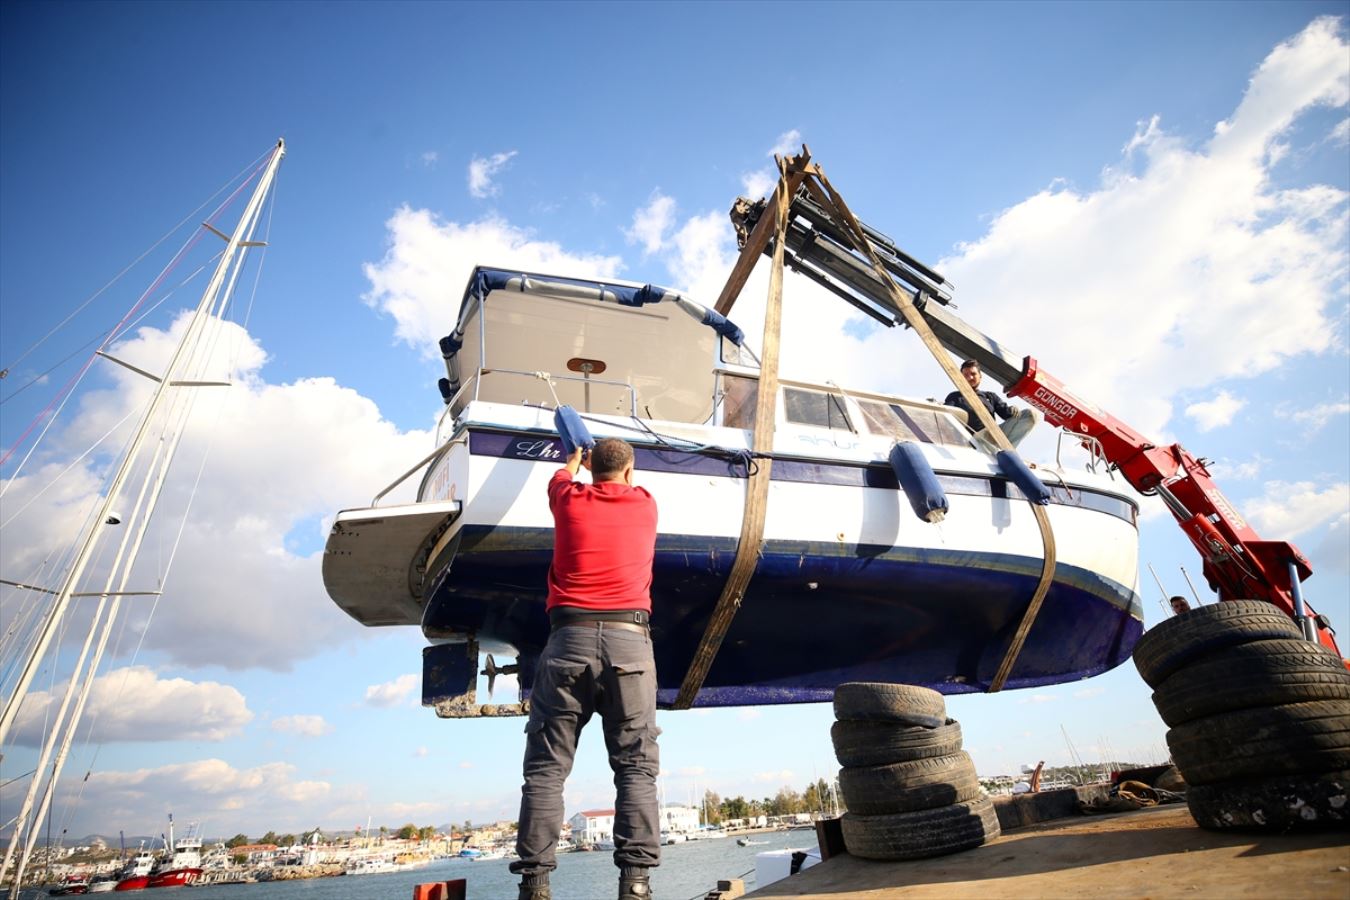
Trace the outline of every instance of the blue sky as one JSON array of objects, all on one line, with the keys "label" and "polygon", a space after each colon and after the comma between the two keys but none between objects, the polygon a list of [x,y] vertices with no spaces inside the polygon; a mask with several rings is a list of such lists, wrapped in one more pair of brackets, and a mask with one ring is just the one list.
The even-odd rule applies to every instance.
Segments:
[{"label": "blue sky", "polygon": [[[479,263],[667,283],[712,301],[735,255],[726,211],[736,196],[768,183],[772,151],[807,144],[859,216],[953,278],[962,314],[1139,429],[1218,460],[1218,482],[1268,539],[1293,539],[1314,562],[1307,595],[1350,641],[1350,442],[1346,304],[1348,156],[1346,3],[1161,4],[284,4],[4,4],[0,13],[0,366],[14,365],[0,392],[0,443],[8,449],[84,356],[13,398],[11,393],[117,320],[168,258],[156,253],[17,365],[13,360],[279,137],[287,142],[261,278],[246,325],[238,316],[237,390],[185,440],[181,468],[191,472],[212,446],[185,540],[138,656],[130,636],[118,645],[94,736],[70,766],[94,771],[81,796],[58,803],[58,820],[73,832],[158,832],[168,811],[217,833],[246,832],[515,818],[521,721],[440,721],[417,705],[420,633],[359,628],[325,598],[318,567],[326,524],[337,509],[360,505],[430,448],[441,368],[433,341],[447,330],[470,266]],[[993,775],[1039,759],[1067,762],[1065,732],[1085,759],[1162,757],[1164,728],[1130,665],[1079,685],[950,700],[980,770]],[[827,705],[662,714],[663,785],[672,800],[705,788],[759,798],[834,772]],[[784,372],[922,396],[946,394],[940,371],[908,336],[860,324],[844,306],[789,281]],[[125,410],[123,374],[99,364],[0,509],[7,521],[44,472],[59,470]],[[25,569],[68,529],[101,470],[80,466],[85,493],[34,506],[2,534],[0,565]],[[1177,528],[1151,506],[1142,525],[1141,557],[1178,593],[1200,565]],[[612,791],[599,737],[590,736],[568,789],[568,811],[607,804]],[[121,351],[130,358],[161,359],[178,311],[196,301],[200,280],[159,308]],[[753,332],[763,266],[733,316]],[[31,748],[7,748],[0,776],[21,775]],[[1144,572],[1146,625],[1161,618],[1157,589]],[[1051,436],[1038,434],[1028,454],[1053,457]],[[147,578],[172,543],[162,534]],[[182,509],[189,477],[169,497]]]}]

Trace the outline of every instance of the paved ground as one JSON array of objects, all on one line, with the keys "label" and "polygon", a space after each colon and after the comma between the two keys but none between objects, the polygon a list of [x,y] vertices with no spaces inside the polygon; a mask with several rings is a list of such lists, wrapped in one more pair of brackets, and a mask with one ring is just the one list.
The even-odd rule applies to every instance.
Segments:
[{"label": "paved ground", "polygon": [[1021,828],[975,850],[927,860],[887,863],[840,856],[746,895],[755,900],[809,896],[841,900],[892,898],[974,898],[978,900],[1089,897],[1099,900],[1110,898],[1268,898],[1345,900],[1350,897],[1350,832],[1329,832],[1290,836],[1211,832],[1197,828],[1184,805],[1171,805],[1108,816],[1073,817]]}]

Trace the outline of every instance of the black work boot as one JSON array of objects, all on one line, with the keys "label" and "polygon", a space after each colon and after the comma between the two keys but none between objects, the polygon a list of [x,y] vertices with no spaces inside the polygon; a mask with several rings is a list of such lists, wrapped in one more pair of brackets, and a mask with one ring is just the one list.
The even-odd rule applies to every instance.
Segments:
[{"label": "black work boot", "polygon": [[652,894],[648,869],[643,867],[637,867],[623,866],[620,871],[619,892],[619,900],[651,900]]},{"label": "black work boot", "polygon": [[552,900],[548,872],[530,875],[531,874],[522,875],[522,879],[519,887],[518,900]]}]

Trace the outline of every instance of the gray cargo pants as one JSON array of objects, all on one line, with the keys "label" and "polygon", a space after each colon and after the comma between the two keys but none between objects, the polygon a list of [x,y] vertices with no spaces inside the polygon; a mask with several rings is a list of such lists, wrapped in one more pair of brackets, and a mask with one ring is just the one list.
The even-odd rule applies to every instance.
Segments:
[{"label": "gray cargo pants", "polygon": [[613,623],[593,622],[554,629],[540,658],[531,694],[517,848],[519,860],[511,863],[511,872],[524,875],[547,873],[556,868],[556,849],[564,814],[563,785],[572,768],[580,732],[595,712],[600,714],[615,785],[614,861],[617,866],[655,867],[660,863],[659,818],[656,778],[659,771],[658,729],[655,724],[656,676],[650,632],[615,627]]}]

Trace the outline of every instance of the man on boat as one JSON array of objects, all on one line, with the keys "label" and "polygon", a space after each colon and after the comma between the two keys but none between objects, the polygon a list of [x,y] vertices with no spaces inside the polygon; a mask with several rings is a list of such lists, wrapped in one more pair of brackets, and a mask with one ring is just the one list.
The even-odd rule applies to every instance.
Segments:
[{"label": "man on boat", "polygon": [[[595,712],[600,714],[617,792],[613,839],[615,864],[620,868],[619,900],[650,900],[649,869],[659,864],[659,816],[656,783],[659,766],[656,719],[656,673],[648,624],[657,517],[656,502],[644,488],[633,486],[634,458],[631,446],[618,439],[600,439],[587,457],[578,448],[549,482],[548,495],[555,526],[553,559],[548,578],[547,606],[552,631],[537,665],[530,705],[516,860],[510,870],[521,876],[519,900],[551,900],[549,877],[556,864],[556,847],[563,820],[563,786],[572,767],[580,732]],[[592,471],[592,485],[573,480],[582,466]]]},{"label": "man on boat", "polygon": [[[995,392],[978,390],[983,375],[977,360],[967,359],[960,366],[961,373],[992,416],[996,415],[1005,421],[1000,427],[1010,443],[1014,448],[1028,435],[1040,420],[1040,414],[1034,409],[1017,410]],[[976,427],[979,422],[975,412],[966,402],[960,391],[952,391],[945,399],[944,404],[964,410],[972,427]],[[975,433],[976,444],[992,453],[999,448],[989,439],[983,428]]]},{"label": "man on boat", "polygon": [[1170,597],[1169,602],[1173,611],[1174,615],[1180,615],[1190,610],[1190,605],[1188,600],[1184,596],[1178,595]]}]

